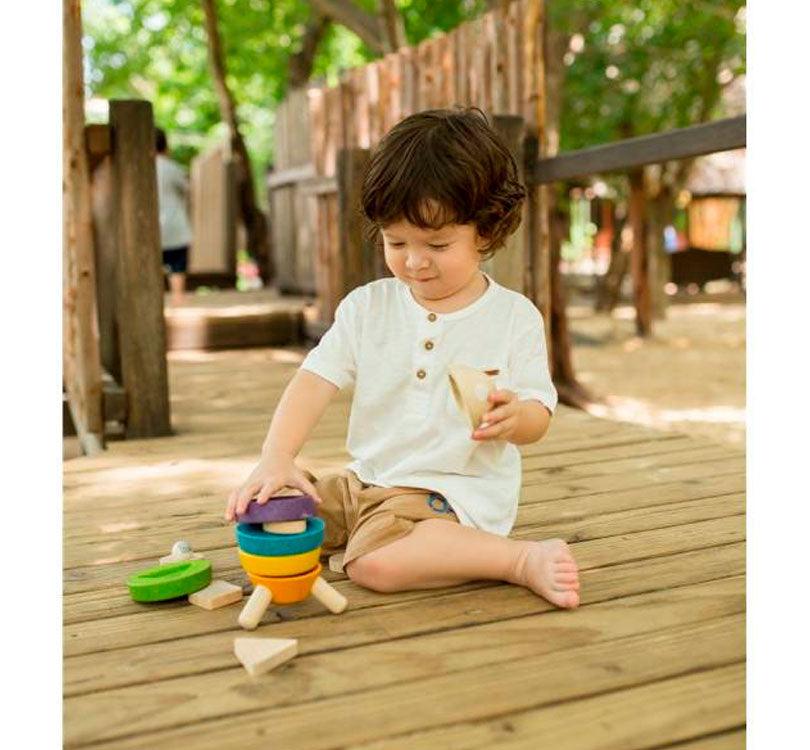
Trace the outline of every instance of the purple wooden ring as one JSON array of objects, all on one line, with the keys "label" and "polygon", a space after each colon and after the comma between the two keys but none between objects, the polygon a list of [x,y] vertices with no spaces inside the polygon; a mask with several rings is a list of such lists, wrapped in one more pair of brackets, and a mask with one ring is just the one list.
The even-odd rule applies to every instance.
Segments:
[{"label": "purple wooden ring", "polygon": [[258,504],[256,500],[251,501],[243,514],[237,516],[237,522],[245,524],[257,524],[298,520],[310,517],[315,515],[315,501],[311,496],[305,495],[295,496],[272,497],[264,504]]}]

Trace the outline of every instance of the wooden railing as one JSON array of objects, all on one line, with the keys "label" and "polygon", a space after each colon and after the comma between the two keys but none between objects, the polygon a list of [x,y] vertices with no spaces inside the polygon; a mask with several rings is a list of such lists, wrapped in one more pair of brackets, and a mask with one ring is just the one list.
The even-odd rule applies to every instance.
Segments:
[{"label": "wooden railing", "polygon": [[746,116],[735,117],[656,134],[627,139],[612,143],[560,154],[552,158],[541,159],[536,162],[532,176],[535,183],[543,184],[618,171],[627,171],[637,167],[746,147]]}]

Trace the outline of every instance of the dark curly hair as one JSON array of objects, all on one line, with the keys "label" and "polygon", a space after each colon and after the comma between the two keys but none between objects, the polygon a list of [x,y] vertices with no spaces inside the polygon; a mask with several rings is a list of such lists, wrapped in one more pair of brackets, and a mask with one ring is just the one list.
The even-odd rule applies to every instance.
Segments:
[{"label": "dark curly hair", "polygon": [[403,218],[422,229],[437,229],[449,223],[474,224],[479,234],[487,243],[481,254],[483,259],[490,258],[519,226],[525,191],[518,179],[518,169],[513,157],[480,109],[458,107],[453,109],[428,110],[407,117],[394,126],[382,139],[373,154],[363,184],[361,203],[370,236],[379,243],[381,228]]}]

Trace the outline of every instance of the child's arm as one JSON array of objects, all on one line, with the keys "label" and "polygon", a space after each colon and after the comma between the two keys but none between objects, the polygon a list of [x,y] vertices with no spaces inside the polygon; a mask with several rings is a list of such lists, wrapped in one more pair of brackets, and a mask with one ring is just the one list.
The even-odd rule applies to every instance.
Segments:
[{"label": "child's arm", "polygon": [[274,413],[268,432],[262,447],[262,454],[258,464],[242,485],[230,494],[225,515],[227,520],[234,520],[235,516],[244,512],[250,500],[256,497],[261,504],[280,489],[286,486],[298,488],[320,500],[314,487],[304,474],[295,464],[295,458],[338,390],[337,386],[325,379],[306,370],[299,369],[285,390]]}]

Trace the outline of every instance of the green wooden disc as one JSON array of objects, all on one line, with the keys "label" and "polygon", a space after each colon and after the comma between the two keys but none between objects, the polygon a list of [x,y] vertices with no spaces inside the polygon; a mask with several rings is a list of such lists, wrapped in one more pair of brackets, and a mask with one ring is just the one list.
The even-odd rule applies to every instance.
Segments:
[{"label": "green wooden disc", "polygon": [[210,561],[199,559],[162,565],[139,572],[129,578],[127,584],[132,600],[142,602],[160,601],[187,595],[206,587],[212,580],[212,567]]}]

